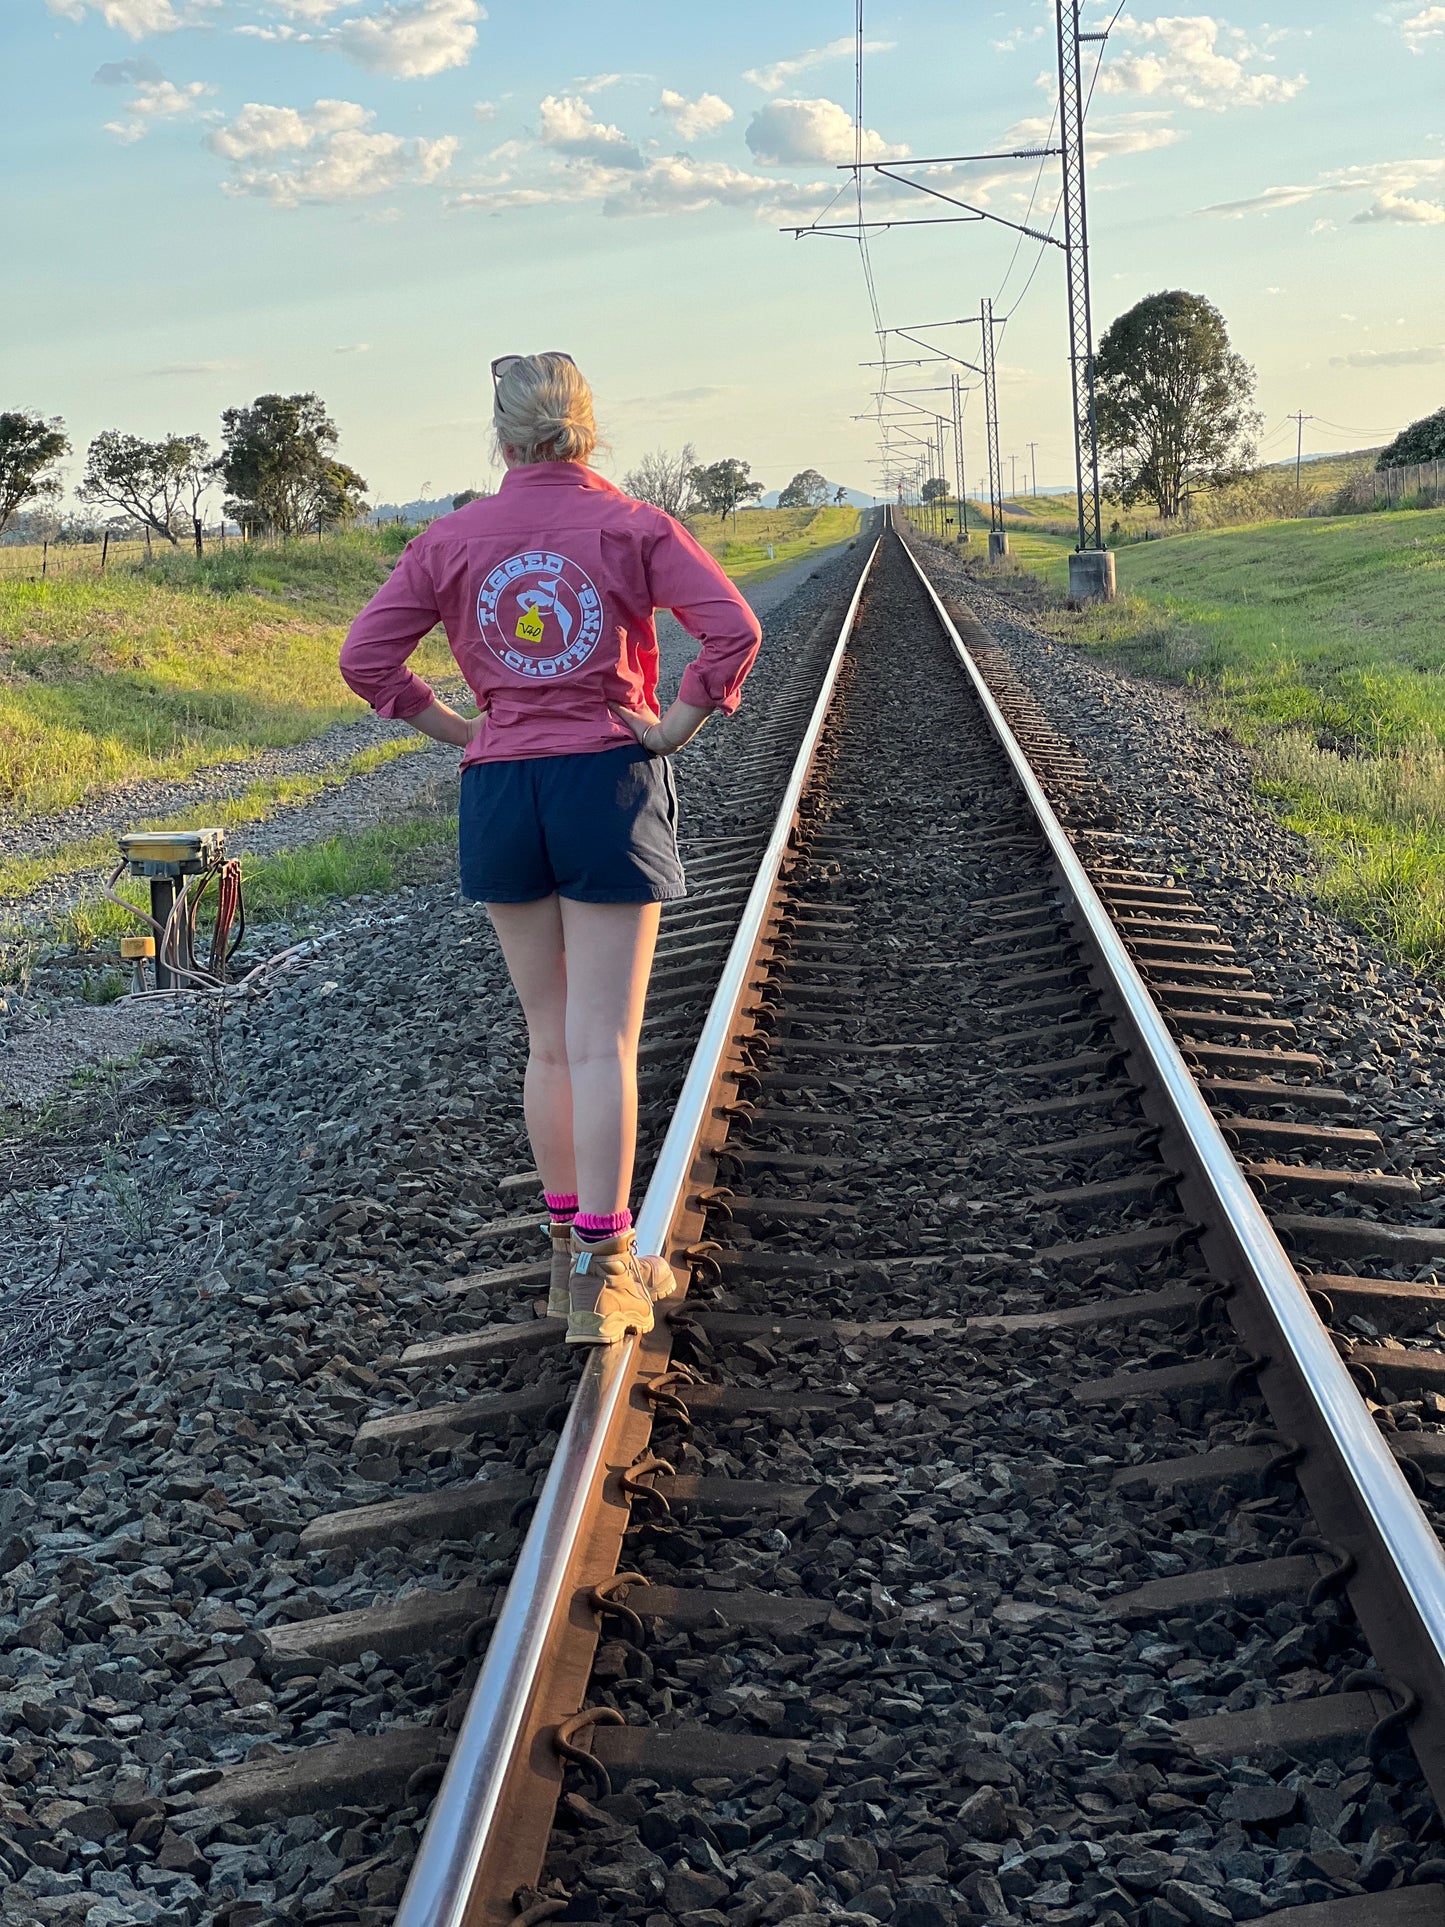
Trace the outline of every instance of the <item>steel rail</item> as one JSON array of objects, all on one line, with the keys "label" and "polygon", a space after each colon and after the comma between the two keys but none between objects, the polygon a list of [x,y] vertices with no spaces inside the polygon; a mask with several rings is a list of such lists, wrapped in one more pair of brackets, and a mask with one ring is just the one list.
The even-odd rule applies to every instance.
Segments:
[{"label": "steel rail", "polygon": [[[568,1600],[568,1586],[599,1482],[606,1473],[608,1445],[635,1380],[637,1338],[594,1350],[588,1357],[397,1913],[394,1927],[463,1927],[557,1618]],[[663,1141],[637,1220],[638,1250],[665,1254],[742,995],[863,594],[882,538],[876,540],[858,580]]]},{"label": "steel rail", "polygon": [[[1213,1215],[1225,1230],[1287,1353],[1266,1362],[1289,1370],[1299,1407],[1301,1390],[1336,1467],[1349,1485],[1342,1497],[1363,1520],[1390,1569],[1370,1571],[1361,1559],[1359,1584],[1380,1587],[1388,1603],[1408,1609],[1410,1619],[1373,1628],[1376,1657],[1415,1691],[1422,1708],[1421,1724],[1435,1727],[1425,1748],[1415,1734],[1417,1752],[1438,1798],[1442,1796],[1438,1723],[1445,1711],[1445,1551],[1382,1436],[1254,1192],[1245,1177],[1014,733],[927,574],[906,541],[902,544],[973,687],[1048,844],[1066,893],[1085,928],[1187,1147]],[[1315,1492],[1309,1492],[1311,1508],[1320,1514]],[[1373,1630],[1360,1613],[1368,1638]]]}]

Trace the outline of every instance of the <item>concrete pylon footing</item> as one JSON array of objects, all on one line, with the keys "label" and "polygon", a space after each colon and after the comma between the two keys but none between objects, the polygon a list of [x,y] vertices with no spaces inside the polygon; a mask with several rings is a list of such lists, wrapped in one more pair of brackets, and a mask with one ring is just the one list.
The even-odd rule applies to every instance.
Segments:
[{"label": "concrete pylon footing", "polygon": [[1115,556],[1113,552],[1105,550],[1082,550],[1073,552],[1069,555],[1069,595],[1076,600],[1114,599],[1116,591]]},{"label": "concrete pylon footing", "polygon": [[1009,555],[1009,539],[1007,531],[990,531],[988,542],[988,555],[990,561],[1002,559]]}]

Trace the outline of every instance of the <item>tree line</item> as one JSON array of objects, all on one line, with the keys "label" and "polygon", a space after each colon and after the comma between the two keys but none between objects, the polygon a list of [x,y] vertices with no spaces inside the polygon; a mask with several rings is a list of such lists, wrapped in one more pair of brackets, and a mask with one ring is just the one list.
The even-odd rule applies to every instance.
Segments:
[{"label": "tree line", "polygon": [[[301,534],[345,527],[367,511],[365,479],[338,457],[339,433],[318,394],[260,395],[251,405],[222,411],[220,449],[213,452],[202,434],[168,434],[154,441],[116,429],[104,430],[90,442],[76,496],[86,506],[114,511],[130,525],[177,546],[186,539],[202,547],[205,503],[216,489],[223,491],[222,513],[248,536]],[[73,450],[62,419],[15,410],[0,412],[0,532],[21,512],[57,500],[63,489],[56,469]]]},{"label": "tree line", "polygon": [[[763,495],[762,485],[751,477],[750,463],[736,458],[725,458],[706,465],[699,464],[692,442],[673,452],[662,448],[651,452],[623,476],[621,486],[626,494],[657,507],[677,519],[704,512],[715,513],[722,519]],[[846,499],[846,489],[835,490],[815,468],[798,472],[779,494],[778,505],[782,508],[817,508],[831,500],[841,505]]]}]

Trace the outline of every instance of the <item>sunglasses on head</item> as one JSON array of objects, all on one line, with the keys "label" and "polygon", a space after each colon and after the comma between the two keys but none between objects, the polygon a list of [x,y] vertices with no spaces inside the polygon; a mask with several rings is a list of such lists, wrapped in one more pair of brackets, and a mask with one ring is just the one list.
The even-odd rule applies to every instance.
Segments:
[{"label": "sunglasses on head", "polygon": [[[511,366],[526,359],[533,358],[517,354],[508,354],[496,358],[490,363],[492,379],[495,385]],[[563,351],[544,351],[549,357],[566,362],[570,365],[576,365],[572,357]]]}]

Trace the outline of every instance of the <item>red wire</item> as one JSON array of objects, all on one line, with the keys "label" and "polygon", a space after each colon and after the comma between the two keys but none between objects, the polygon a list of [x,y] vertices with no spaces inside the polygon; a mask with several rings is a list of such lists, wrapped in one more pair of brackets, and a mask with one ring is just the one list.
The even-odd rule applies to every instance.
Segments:
[{"label": "red wire", "polygon": [[209,971],[214,976],[220,976],[224,970],[230,932],[240,901],[240,863],[238,859],[230,859],[223,864],[220,875],[216,918],[209,960]]}]

